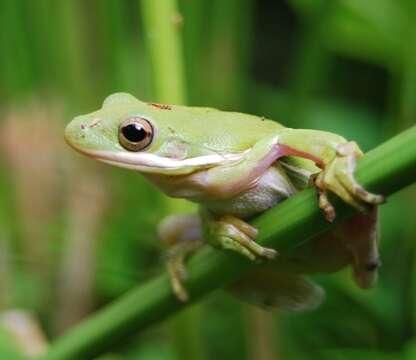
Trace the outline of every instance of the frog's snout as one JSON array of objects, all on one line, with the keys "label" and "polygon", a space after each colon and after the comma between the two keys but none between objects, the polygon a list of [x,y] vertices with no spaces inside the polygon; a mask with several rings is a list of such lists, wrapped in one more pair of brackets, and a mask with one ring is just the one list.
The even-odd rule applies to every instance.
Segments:
[{"label": "frog's snout", "polygon": [[118,143],[118,128],[114,126],[109,126],[108,121],[107,124],[104,118],[95,114],[91,115],[83,115],[75,117],[65,128],[64,137],[67,143],[77,151],[85,154],[94,151],[103,150],[116,151],[120,150]]},{"label": "frog's snout", "polygon": [[82,147],[85,142],[87,126],[87,122],[85,117],[81,116],[73,119],[65,128],[64,137],[67,143],[74,148],[78,148]]}]

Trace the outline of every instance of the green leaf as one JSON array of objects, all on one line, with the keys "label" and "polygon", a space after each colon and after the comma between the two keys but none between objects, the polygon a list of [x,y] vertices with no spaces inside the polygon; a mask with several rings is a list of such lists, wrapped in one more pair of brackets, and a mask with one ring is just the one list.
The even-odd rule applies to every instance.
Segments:
[{"label": "green leaf", "polygon": [[[322,40],[330,49],[349,56],[390,67],[395,67],[401,60],[402,56],[401,52],[405,42],[408,25],[414,22],[414,18],[410,17],[406,11],[401,1],[389,0],[341,0],[332,6],[332,12],[327,18],[326,30],[322,32]],[[320,16],[313,17],[322,5],[323,1],[299,0],[290,0],[291,4],[298,13],[308,21],[312,20],[319,26]]]}]

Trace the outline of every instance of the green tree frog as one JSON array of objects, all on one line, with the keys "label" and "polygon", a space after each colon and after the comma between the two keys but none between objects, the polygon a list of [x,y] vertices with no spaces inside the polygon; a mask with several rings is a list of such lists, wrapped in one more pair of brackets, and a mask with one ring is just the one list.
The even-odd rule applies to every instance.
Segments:
[{"label": "green tree frog", "polygon": [[[210,108],[178,106],[143,102],[126,93],[118,93],[107,97],[100,110],[74,118],[66,128],[65,137],[70,146],[84,155],[109,164],[137,171],[171,197],[184,198],[199,204],[199,215],[173,215],[162,221],[159,227],[159,234],[163,242],[169,244],[167,267],[173,291],[180,300],[187,301],[185,258],[205,242],[220,248],[236,252],[250,260],[265,259],[265,265],[230,287],[231,291],[248,300],[265,305],[299,309],[315,307],[322,297],[321,289],[304,278],[301,274],[322,271],[331,272],[351,264],[357,284],[366,289],[375,283],[378,264],[377,205],[383,202],[383,197],[366,191],[354,178],[355,161],[363,155],[356,143],[335,134],[322,131],[287,128],[276,122],[262,117],[233,112],[225,112]],[[335,218],[335,211],[328,197],[328,192],[332,192],[360,211],[352,218],[338,225],[336,229],[296,249],[290,257],[277,256],[277,250],[264,247],[256,242],[258,230],[247,222],[253,217],[276,205],[307,186],[315,186],[319,195],[319,205],[329,222]]]}]

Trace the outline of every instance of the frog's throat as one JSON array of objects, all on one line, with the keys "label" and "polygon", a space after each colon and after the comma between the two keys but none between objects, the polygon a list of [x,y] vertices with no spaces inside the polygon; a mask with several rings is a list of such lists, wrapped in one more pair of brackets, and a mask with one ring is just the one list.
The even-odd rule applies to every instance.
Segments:
[{"label": "frog's throat", "polygon": [[110,151],[100,150],[81,149],[74,147],[77,151],[96,160],[110,164],[115,166],[148,173],[159,173],[176,175],[177,174],[186,174],[215,166],[235,163],[242,159],[248,150],[239,153],[219,154],[212,154],[183,159],[179,159],[164,157],[153,153],[137,152]]}]

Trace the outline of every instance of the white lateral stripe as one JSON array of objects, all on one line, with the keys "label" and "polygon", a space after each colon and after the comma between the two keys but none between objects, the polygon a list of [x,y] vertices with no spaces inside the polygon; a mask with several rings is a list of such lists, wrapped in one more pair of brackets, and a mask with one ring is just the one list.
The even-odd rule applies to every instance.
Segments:
[{"label": "white lateral stripe", "polygon": [[181,169],[189,167],[202,167],[223,164],[235,161],[240,160],[247,151],[240,153],[234,153],[222,155],[216,154],[206,155],[185,159],[173,159],[143,152],[143,153],[114,152],[108,151],[88,151],[89,155],[95,158],[113,163],[113,164],[126,165],[130,165],[133,169],[135,166],[140,167],[145,167],[167,169]]}]

